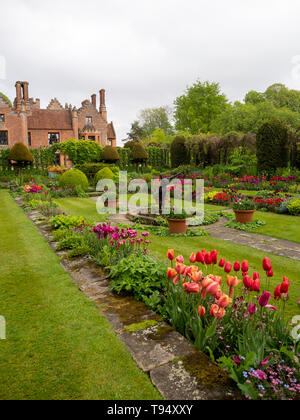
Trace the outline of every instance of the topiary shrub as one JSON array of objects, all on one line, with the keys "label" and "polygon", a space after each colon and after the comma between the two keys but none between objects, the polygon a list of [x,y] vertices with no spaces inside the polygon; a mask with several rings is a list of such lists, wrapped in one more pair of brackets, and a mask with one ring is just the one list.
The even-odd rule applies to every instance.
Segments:
[{"label": "topiary shrub", "polygon": [[85,174],[79,170],[77,169],[71,169],[63,174],[59,179],[59,183],[61,187],[81,186],[85,192],[88,188],[89,183],[87,178]]},{"label": "topiary shrub", "polygon": [[109,179],[115,181],[116,181],[116,176],[109,167],[106,167],[102,169],[96,174],[95,179],[96,184],[101,180],[105,179]]},{"label": "topiary shrub", "polygon": [[16,165],[19,169],[19,176],[21,173],[21,168],[26,166],[28,164],[32,164],[34,160],[33,156],[28,148],[25,144],[21,143],[16,143],[12,148],[9,153],[8,155],[8,159],[16,162]]},{"label": "topiary shrub", "polygon": [[101,160],[107,163],[114,163],[120,160],[120,157],[118,153],[117,149],[111,146],[105,146],[102,153]]},{"label": "topiary shrub", "polygon": [[288,166],[288,131],[284,124],[278,120],[274,119],[266,122],[259,128],[256,139],[258,173],[264,173],[269,176],[275,174],[277,168],[282,168]]},{"label": "topiary shrub", "polygon": [[149,156],[147,152],[141,143],[135,142],[131,150],[131,159],[133,163],[140,164],[145,163]]},{"label": "topiary shrub", "polygon": [[184,136],[178,136],[177,135],[171,144],[170,150],[171,158],[171,162],[172,168],[175,168],[181,165],[188,164],[189,162],[189,154],[186,145],[186,140]]}]

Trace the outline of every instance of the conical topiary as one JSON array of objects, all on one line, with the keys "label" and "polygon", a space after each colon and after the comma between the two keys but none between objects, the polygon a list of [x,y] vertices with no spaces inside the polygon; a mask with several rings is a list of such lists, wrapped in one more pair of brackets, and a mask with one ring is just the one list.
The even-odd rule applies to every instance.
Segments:
[{"label": "conical topiary", "polygon": [[120,158],[119,154],[116,148],[115,148],[111,146],[105,146],[102,153],[101,158],[102,161],[109,163],[116,162],[121,159]]}]

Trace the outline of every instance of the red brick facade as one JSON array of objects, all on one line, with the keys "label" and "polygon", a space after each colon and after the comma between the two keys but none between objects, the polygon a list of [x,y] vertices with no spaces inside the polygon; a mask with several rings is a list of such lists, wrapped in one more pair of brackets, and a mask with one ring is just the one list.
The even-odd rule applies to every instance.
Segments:
[{"label": "red brick facade", "polygon": [[81,109],[77,109],[67,104],[63,107],[56,98],[52,99],[47,109],[40,109],[40,100],[29,98],[29,86],[28,82],[16,82],[16,96],[13,106],[0,94],[0,148],[9,147],[18,142],[22,142],[32,148],[47,147],[54,142],[63,142],[72,138],[78,139],[93,140],[97,142],[102,146],[109,145],[116,147],[116,134],[112,123],[107,123],[107,115],[105,101],[105,92],[103,88],[100,92],[100,106],[98,111],[97,106],[96,94],[92,95],[91,101],[85,100],[82,104]]}]

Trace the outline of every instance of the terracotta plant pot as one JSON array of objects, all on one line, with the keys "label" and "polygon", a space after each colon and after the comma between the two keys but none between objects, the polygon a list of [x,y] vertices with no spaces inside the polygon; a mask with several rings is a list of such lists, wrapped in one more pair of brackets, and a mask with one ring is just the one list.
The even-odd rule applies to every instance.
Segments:
[{"label": "terracotta plant pot", "polygon": [[186,223],[186,219],[168,219],[169,227],[170,234],[186,234],[187,230],[188,227]]},{"label": "terracotta plant pot", "polygon": [[255,210],[234,210],[236,221],[240,223],[247,223],[252,221]]}]

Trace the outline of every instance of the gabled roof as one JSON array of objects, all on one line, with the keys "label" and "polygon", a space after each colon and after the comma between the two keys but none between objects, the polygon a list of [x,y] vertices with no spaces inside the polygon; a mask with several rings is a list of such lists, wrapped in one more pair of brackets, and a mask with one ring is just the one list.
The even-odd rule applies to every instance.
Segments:
[{"label": "gabled roof", "polygon": [[69,110],[32,110],[32,115],[28,117],[28,129],[53,130],[72,130],[72,119],[71,114]]},{"label": "gabled roof", "polygon": [[107,135],[108,139],[116,139],[116,135],[115,130],[113,124],[113,123],[112,121],[109,125],[108,123],[108,131]]}]

